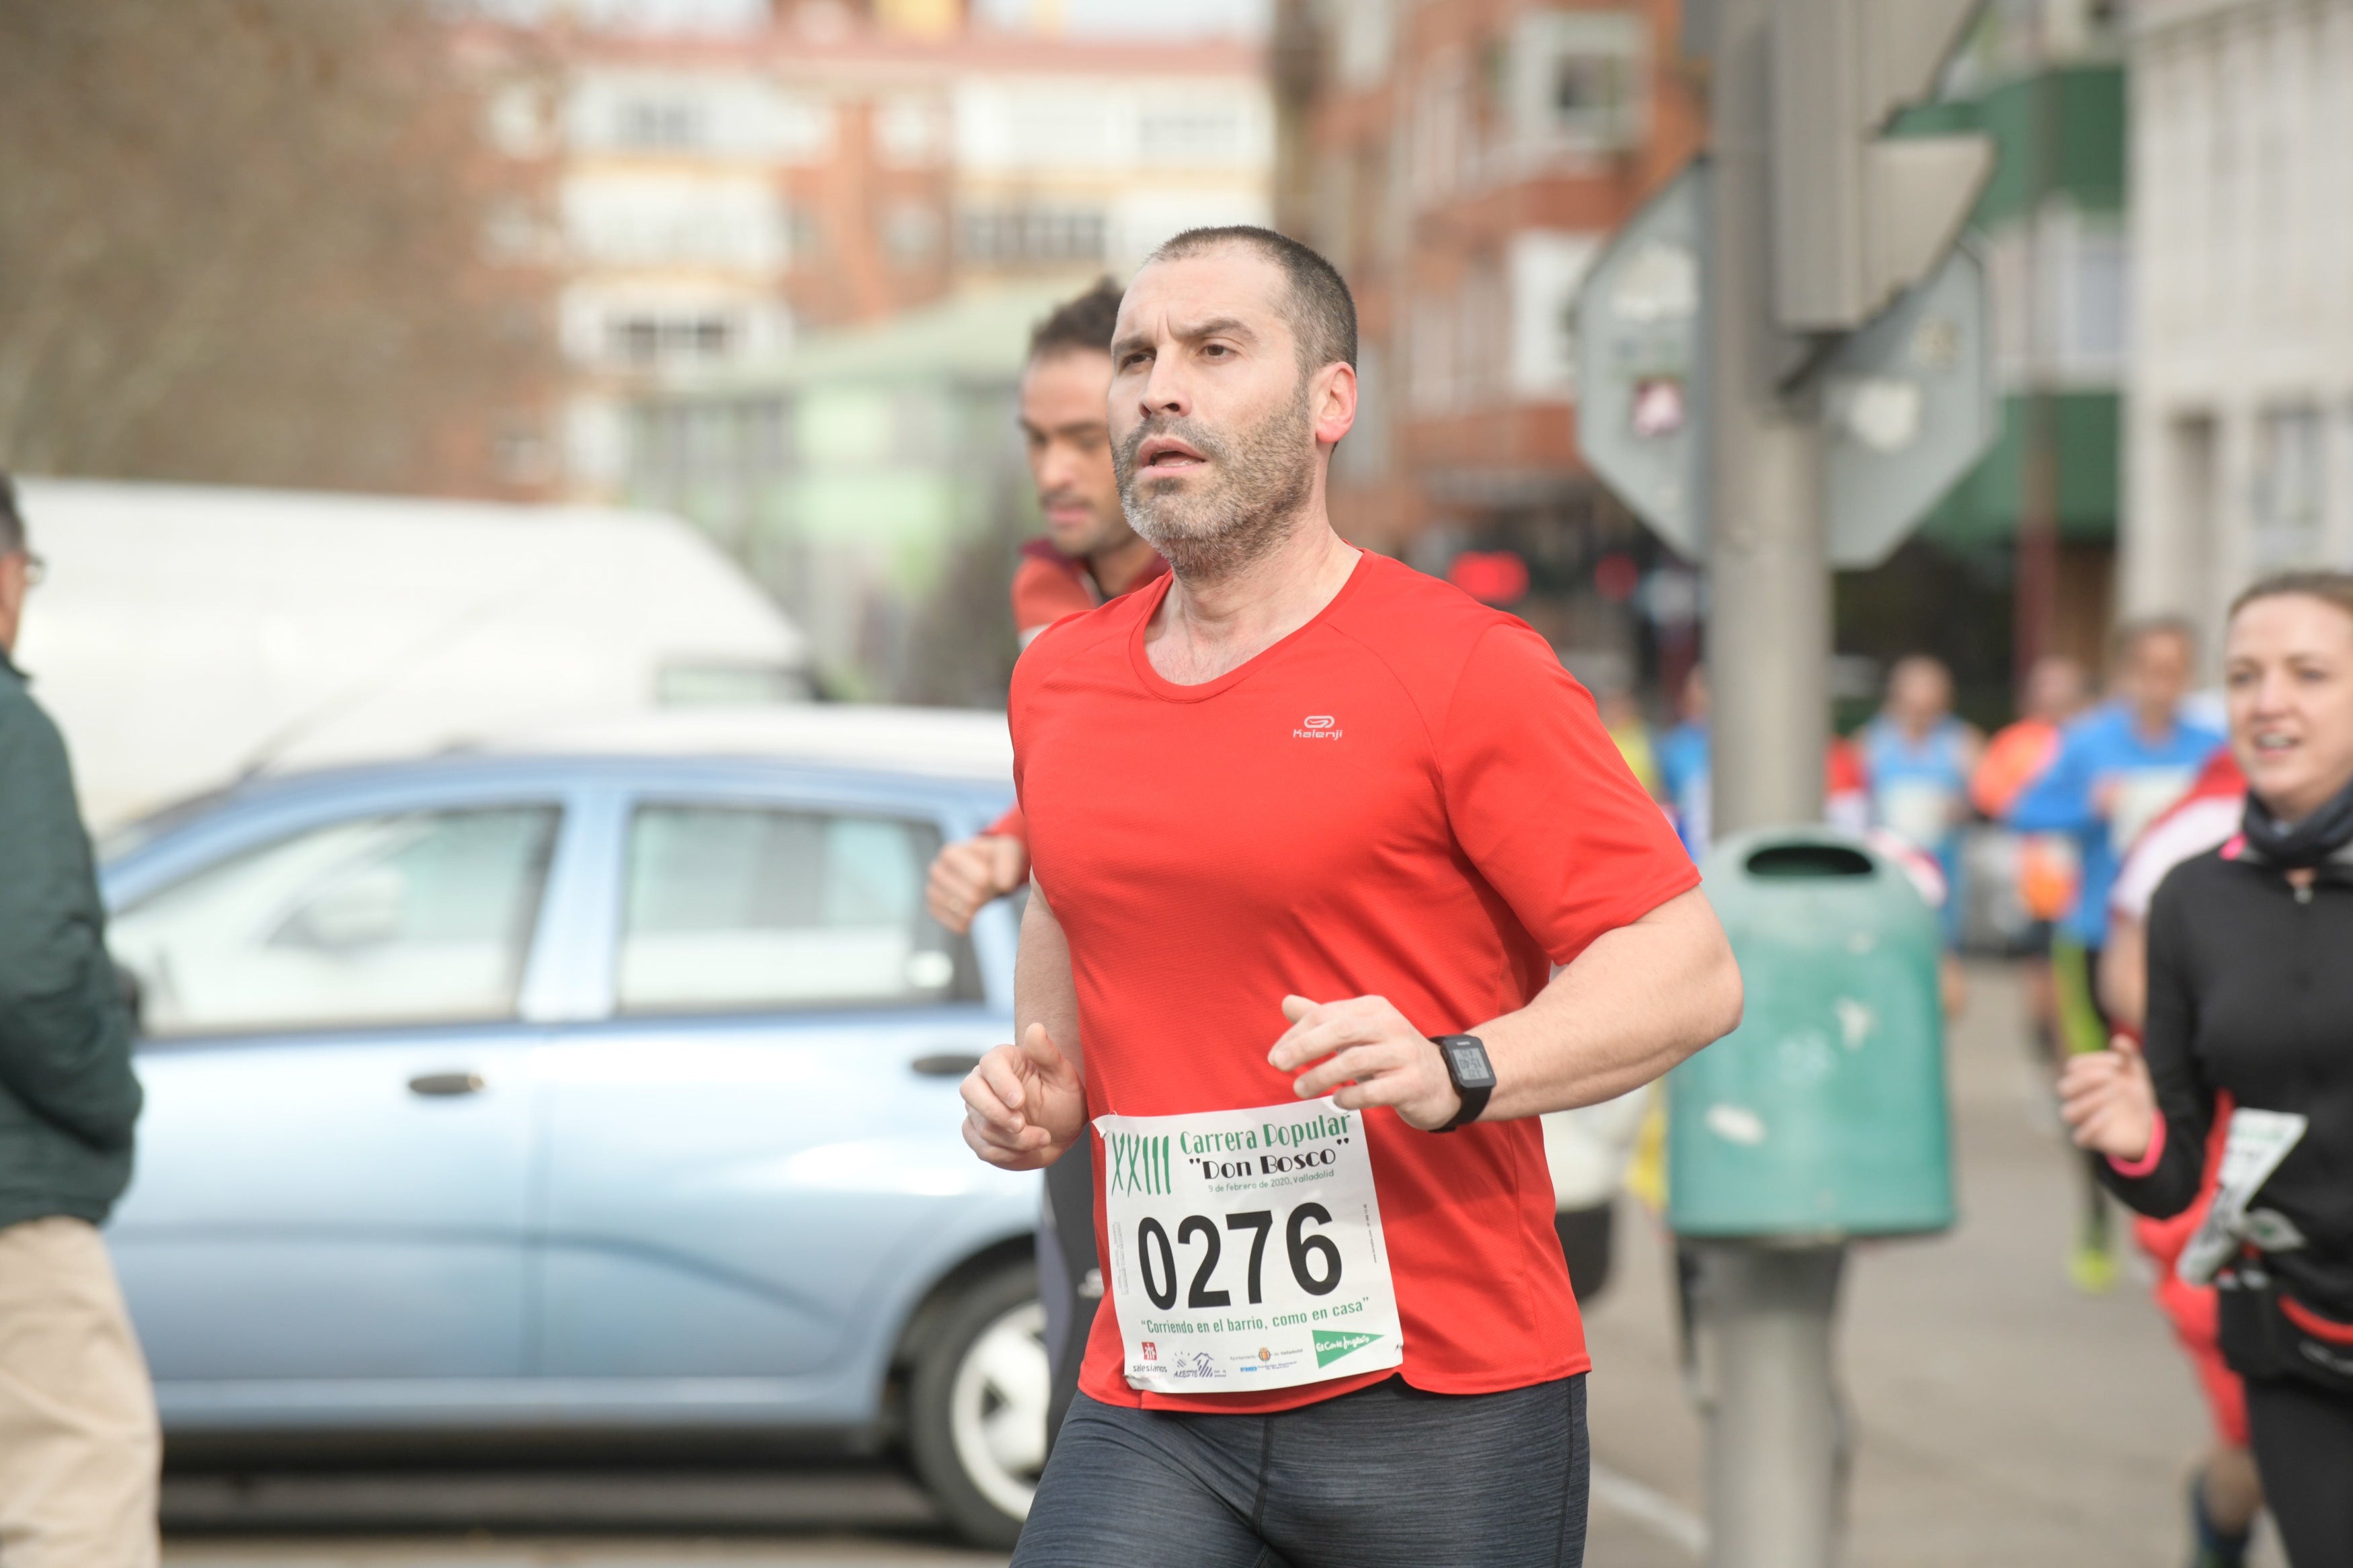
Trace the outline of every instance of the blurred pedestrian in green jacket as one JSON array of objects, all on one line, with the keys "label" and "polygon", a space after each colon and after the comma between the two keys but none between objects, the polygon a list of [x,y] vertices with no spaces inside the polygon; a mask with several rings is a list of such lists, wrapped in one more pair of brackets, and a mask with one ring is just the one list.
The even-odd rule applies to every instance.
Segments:
[{"label": "blurred pedestrian in green jacket", "polygon": [[0,1561],[9,1568],[153,1568],[158,1557],[155,1515],[160,1443],[151,1383],[98,1226],[131,1178],[133,1129],[142,1099],[130,1062],[133,1023],[103,942],[103,917],[90,843],[79,816],[64,742],[12,660],[27,595],[42,573],[5,475],[0,477]]}]

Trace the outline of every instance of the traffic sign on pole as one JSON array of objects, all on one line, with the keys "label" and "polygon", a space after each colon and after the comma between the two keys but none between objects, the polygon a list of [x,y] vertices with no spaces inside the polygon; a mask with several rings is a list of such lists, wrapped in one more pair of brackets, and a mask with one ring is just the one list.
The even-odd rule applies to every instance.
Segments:
[{"label": "traffic sign on pole", "polygon": [[1938,69],[1983,0],[1776,0],[1771,19],[1771,184],[1775,309],[1780,326],[1794,331],[1836,331],[1857,328],[1884,309],[1897,292],[1925,278],[1956,239],[1993,168],[1991,139],[1975,134],[1883,139],[1880,134],[1899,108],[1931,97]]},{"label": "traffic sign on pole", "polygon": [[[1660,191],[1610,241],[1588,274],[1577,301],[1578,439],[1587,461],[1623,503],[1686,559],[1704,560],[1708,535],[1711,407],[1706,344],[1710,302],[1704,262],[1709,234],[1709,174],[1701,159]],[[1984,266],[1966,244],[1871,322],[1841,339],[1815,375],[1828,434],[1824,505],[1831,563],[1841,570],[1877,566],[1989,449],[2000,430]]]},{"label": "traffic sign on pole", "polygon": [[2000,433],[1999,401],[1992,373],[1984,268],[1974,249],[1965,244],[1954,249],[1925,282],[1903,294],[1886,312],[1841,342],[1822,371],[1823,417],[1827,428],[1826,508],[1829,554],[1834,567],[1864,569],[1880,563],[1990,447]]},{"label": "traffic sign on pole", "polygon": [[1577,432],[1586,458],[1616,496],[1689,561],[1704,558],[1707,509],[1704,240],[1708,198],[1706,164],[1696,160],[1658,193],[1613,237],[1588,272],[1577,303]]}]

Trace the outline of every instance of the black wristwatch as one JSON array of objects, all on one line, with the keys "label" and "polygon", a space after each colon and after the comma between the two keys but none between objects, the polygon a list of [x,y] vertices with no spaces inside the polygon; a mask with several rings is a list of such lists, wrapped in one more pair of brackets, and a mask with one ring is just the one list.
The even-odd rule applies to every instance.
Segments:
[{"label": "black wristwatch", "polygon": [[1477,1120],[1487,1105],[1497,1080],[1482,1040],[1473,1035],[1450,1035],[1432,1037],[1461,1103],[1453,1119],[1430,1131],[1449,1132],[1464,1124]]}]

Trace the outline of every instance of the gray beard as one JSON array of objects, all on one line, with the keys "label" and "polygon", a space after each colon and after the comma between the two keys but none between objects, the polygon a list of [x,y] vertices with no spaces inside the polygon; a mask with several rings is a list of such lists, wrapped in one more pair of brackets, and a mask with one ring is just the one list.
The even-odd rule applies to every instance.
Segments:
[{"label": "gray beard", "polygon": [[[1308,425],[1305,377],[1293,403],[1229,439],[1193,419],[1155,416],[1142,423],[1113,453],[1123,508],[1131,527],[1167,559],[1174,574],[1191,584],[1228,580],[1269,552],[1284,538],[1313,491],[1314,459],[1303,438]],[[1199,494],[1186,496],[1175,481],[1158,481],[1137,473],[1134,459],[1144,439],[1170,435],[1198,448],[1215,467],[1219,481]]]}]

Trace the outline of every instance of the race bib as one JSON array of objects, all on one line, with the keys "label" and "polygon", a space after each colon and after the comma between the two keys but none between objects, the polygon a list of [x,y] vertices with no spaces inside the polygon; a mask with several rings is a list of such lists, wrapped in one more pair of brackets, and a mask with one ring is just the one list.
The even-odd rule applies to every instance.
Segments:
[{"label": "race bib", "polygon": [[[2238,1254],[2242,1238],[2274,1250],[2287,1250],[2303,1240],[2284,1217],[2261,1210],[2251,1215],[2248,1206],[2256,1192],[2304,1136],[2309,1121],[2304,1114],[2241,1108],[2233,1110],[2226,1137],[2224,1152],[2216,1173],[2216,1192],[2205,1219],[2177,1260],[2177,1276],[2185,1283],[2200,1286],[2211,1284],[2220,1269]],[[2285,1235],[2274,1228],[2268,1239],[2256,1232],[2263,1226],[2249,1223],[2259,1219],[2287,1226]]]},{"label": "race bib", "polygon": [[1950,787],[1929,779],[1905,778],[1887,782],[1877,788],[1875,802],[1881,825],[1922,848],[1933,851],[1940,847],[1955,826],[1958,795]]},{"label": "race bib", "polygon": [[1398,1366],[1402,1363],[1401,1332],[1362,1115],[1325,1099],[1260,1109],[1174,1116],[1099,1118],[1108,1221],[1104,1259],[1131,1386],[1167,1394],[1220,1393],[1289,1387]]}]

